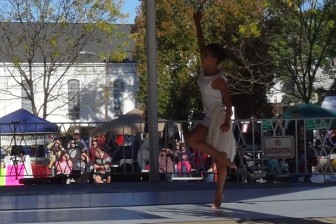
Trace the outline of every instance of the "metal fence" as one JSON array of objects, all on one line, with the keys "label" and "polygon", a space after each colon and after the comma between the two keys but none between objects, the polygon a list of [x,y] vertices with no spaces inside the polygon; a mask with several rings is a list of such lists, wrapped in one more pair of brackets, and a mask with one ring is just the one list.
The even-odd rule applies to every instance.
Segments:
[{"label": "metal fence", "polygon": [[[57,124],[57,132],[26,132],[24,125],[16,126],[12,123],[0,125],[12,131],[6,133],[0,132],[1,156],[0,185],[38,184],[53,183],[86,183],[128,181],[149,181],[149,154],[146,150],[145,143],[145,122],[128,124],[119,124],[119,133],[112,132],[114,127],[110,127],[105,123],[67,123]],[[236,156],[234,161],[239,169],[229,171],[227,180],[246,183],[251,182],[314,182],[318,183],[332,181],[336,181],[334,173],[336,169],[335,149],[336,143],[335,119],[329,118],[316,118],[312,119],[268,119],[234,120],[232,124],[233,131],[236,141]],[[216,165],[212,157],[189,147],[184,141],[186,135],[196,125],[197,121],[164,121],[159,127],[160,136],[158,153],[159,157],[160,181],[216,181]],[[84,143],[77,141],[74,135],[75,129],[80,132],[80,138]],[[92,140],[96,140],[101,150],[92,148],[93,144]],[[62,149],[53,148],[57,139]],[[27,125],[41,125],[39,124],[23,124]]]}]

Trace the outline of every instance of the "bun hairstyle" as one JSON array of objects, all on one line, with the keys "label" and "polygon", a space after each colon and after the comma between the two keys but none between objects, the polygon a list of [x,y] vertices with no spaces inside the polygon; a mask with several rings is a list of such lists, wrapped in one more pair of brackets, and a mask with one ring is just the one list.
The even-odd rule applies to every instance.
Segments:
[{"label": "bun hairstyle", "polygon": [[220,44],[215,43],[211,43],[207,45],[206,44],[205,48],[211,51],[212,54],[214,58],[217,58],[218,60],[217,64],[218,64],[226,59],[226,55],[227,56],[225,51],[224,48],[219,45]]}]

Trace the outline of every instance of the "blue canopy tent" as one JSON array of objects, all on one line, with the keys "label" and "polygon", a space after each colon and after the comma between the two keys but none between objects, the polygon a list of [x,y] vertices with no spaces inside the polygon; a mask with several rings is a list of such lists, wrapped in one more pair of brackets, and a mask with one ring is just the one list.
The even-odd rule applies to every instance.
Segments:
[{"label": "blue canopy tent", "polygon": [[24,109],[20,109],[15,111],[0,118],[0,144],[2,147],[9,148],[13,146],[20,145],[26,147],[34,145],[44,145],[47,143],[52,142],[54,137],[55,137],[55,133],[58,133],[58,126],[31,113]]},{"label": "blue canopy tent", "polygon": [[[37,173],[41,168],[39,167],[44,167],[46,151],[44,146],[53,141],[56,132],[58,134],[58,126],[50,122],[35,115],[24,109],[20,109],[0,118],[0,144],[1,148],[0,157],[4,156],[5,166],[6,181],[6,184],[19,184],[18,179],[28,176],[37,175],[42,175]],[[46,173],[45,168],[42,168],[45,175]],[[8,177],[14,175],[13,180]]]},{"label": "blue canopy tent", "polygon": [[0,135],[11,135],[15,133],[20,134],[26,134],[47,133],[53,133],[58,132],[58,128],[57,125],[52,123],[33,114],[24,109],[20,109],[16,111],[15,111],[0,118]]}]

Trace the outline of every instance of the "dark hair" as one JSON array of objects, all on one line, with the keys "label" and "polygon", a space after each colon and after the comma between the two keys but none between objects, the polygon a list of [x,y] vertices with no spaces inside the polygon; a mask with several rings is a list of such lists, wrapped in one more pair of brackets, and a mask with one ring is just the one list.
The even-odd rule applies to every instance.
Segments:
[{"label": "dark hair", "polygon": [[60,157],[59,157],[62,161],[63,158],[61,157],[66,156],[66,159],[68,159],[67,152],[65,151],[61,151]]},{"label": "dark hair", "polygon": [[222,48],[219,44],[215,43],[211,43],[207,45],[206,44],[205,48],[210,50],[213,56],[214,57],[218,59],[218,63],[219,63],[226,59],[226,53],[223,47]]}]

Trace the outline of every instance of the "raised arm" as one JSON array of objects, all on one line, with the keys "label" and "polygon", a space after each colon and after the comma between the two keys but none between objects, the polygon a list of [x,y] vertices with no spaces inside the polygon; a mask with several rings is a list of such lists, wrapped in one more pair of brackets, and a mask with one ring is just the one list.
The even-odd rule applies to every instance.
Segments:
[{"label": "raised arm", "polygon": [[194,11],[193,18],[195,23],[197,36],[199,47],[201,54],[205,46],[203,30],[202,31],[201,21],[203,17],[203,13],[202,13],[201,9],[200,9],[195,12]]}]

